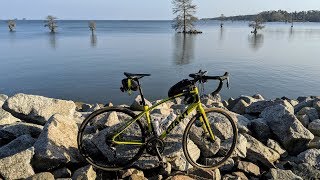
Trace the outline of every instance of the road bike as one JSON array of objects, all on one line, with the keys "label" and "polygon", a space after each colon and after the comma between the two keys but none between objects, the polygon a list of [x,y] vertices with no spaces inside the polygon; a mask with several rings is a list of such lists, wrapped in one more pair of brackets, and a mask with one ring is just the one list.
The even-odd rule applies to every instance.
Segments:
[{"label": "road bike", "polygon": [[[127,77],[122,80],[122,84],[121,91],[126,92],[139,91],[141,98],[140,104],[142,108],[142,112],[134,112],[126,107],[105,107],[94,112],[87,117],[80,126],[77,139],[79,151],[86,161],[97,168],[108,171],[115,171],[127,168],[134,165],[145,152],[153,156],[157,156],[162,165],[165,159],[161,156],[165,148],[165,139],[170,132],[183,121],[189,121],[184,131],[182,139],[183,151],[188,162],[195,167],[205,169],[214,169],[223,165],[231,156],[235,148],[237,142],[238,132],[235,122],[225,109],[217,108],[206,108],[201,102],[198,85],[202,85],[209,80],[218,80],[219,84],[216,90],[210,94],[214,96],[219,93],[222,88],[224,80],[229,88],[229,75],[227,72],[222,76],[206,76],[207,71],[199,71],[198,73],[190,74],[191,79],[185,79],[172,86],[168,93],[169,97],[149,107],[145,101],[141,85],[139,80],[144,77],[151,75],[149,74],[139,74],[123,73]],[[159,126],[152,117],[153,110],[164,105],[172,105],[174,100],[183,96],[185,107],[180,114],[179,112],[176,118],[166,123],[166,126]]]}]

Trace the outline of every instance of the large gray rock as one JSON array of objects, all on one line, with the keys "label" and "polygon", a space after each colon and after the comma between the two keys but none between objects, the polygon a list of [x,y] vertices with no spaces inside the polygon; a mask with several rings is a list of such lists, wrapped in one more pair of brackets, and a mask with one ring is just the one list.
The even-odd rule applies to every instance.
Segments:
[{"label": "large gray rock", "polygon": [[320,136],[320,119],[317,119],[313,121],[308,125],[308,129],[316,136]]},{"label": "large gray rock", "polygon": [[275,105],[277,106],[272,106],[265,109],[261,114],[265,120],[266,119],[269,126],[272,131],[277,137],[279,141],[289,153],[293,154],[297,154],[303,151],[307,148],[307,144],[314,138],[314,135],[300,123],[300,122],[285,106],[281,105]]},{"label": "large gray rock", "polygon": [[302,101],[299,101],[299,105],[298,103],[294,108],[294,111],[295,113],[299,112],[302,108],[307,107],[312,107],[315,100],[310,98],[306,99]]},{"label": "large gray rock", "polygon": [[282,158],[287,156],[289,154],[278,144],[279,143],[271,139],[268,139],[267,142],[267,146],[272,149],[276,151]]},{"label": "large gray rock", "polygon": [[269,172],[266,176],[267,176],[267,178],[275,180],[281,179],[282,180],[304,180],[299,176],[295,175],[291,170],[286,170],[271,168]]},{"label": "large gray rock", "polygon": [[[144,110],[140,103],[142,100],[141,96],[139,94],[134,100],[130,107],[130,109],[134,110],[135,111],[142,111]],[[150,108],[152,105],[149,101],[145,99],[146,105],[148,105]]]},{"label": "large gray rock", "polygon": [[320,149],[320,137],[316,136],[315,137],[312,141],[310,141],[309,145],[308,143],[308,148],[313,148]]},{"label": "large gray rock", "polygon": [[253,162],[260,162],[269,167],[274,167],[274,164],[272,164],[280,158],[280,156],[277,152],[270,148],[266,146],[257,140],[253,137],[247,134],[244,134],[247,140],[247,159]]},{"label": "large gray rock", "polygon": [[247,108],[246,109],[246,113],[251,114],[258,114],[262,113],[262,111],[268,107],[277,105],[281,104],[286,107],[289,112],[294,113],[294,109],[292,105],[287,101],[286,100],[282,100],[276,99],[278,100],[270,100],[258,101],[253,103]]},{"label": "large gray rock", "polygon": [[269,138],[271,136],[272,136],[271,130],[268,125],[265,119],[261,118],[256,119],[252,120],[250,124],[250,128],[255,137],[262,142],[266,142]]},{"label": "large gray rock", "polygon": [[253,97],[247,96],[243,96],[243,95],[238,98],[234,100],[230,100],[228,107],[228,109],[234,109],[236,105],[237,106],[239,107],[239,103],[240,101],[244,101],[240,103],[241,104],[243,104],[241,106],[245,105],[246,107],[253,103],[261,100],[262,99],[258,99]]},{"label": "large gray rock", "polygon": [[57,169],[52,172],[52,173],[56,179],[59,178],[70,178],[72,173],[71,172],[68,168],[64,167],[64,168]]},{"label": "large gray rock", "polygon": [[13,155],[5,158],[0,159],[0,173],[3,178],[8,180],[13,179],[22,179],[27,178],[33,175],[34,175],[34,171],[31,165],[30,164],[31,159],[34,154],[34,148],[30,148],[26,150]]},{"label": "large gray rock", "polygon": [[0,159],[10,156],[25,150],[31,147],[32,147],[36,140],[29,135],[22,135],[4,146],[0,147]]},{"label": "large gray rock", "polygon": [[43,129],[43,126],[29,123],[19,122],[14,123],[9,125],[5,125],[1,130],[0,128],[0,137],[4,139],[12,140],[22,135],[28,134],[34,138],[36,138],[39,136]]},{"label": "large gray rock", "polygon": [[80,159],[80,155],[77,146],[77,138],[78,128],[75,122],[71,118],[67,116],[63,116],[59,114],[55,114],[57,115],[52,116],[46,124],[42,132],[34,145],[35,149],[34,163],[34,167],[40,170],[49,170],[68,163],[78,163]]},{"label": "large gray rock", "polygon": [[3,94],[0,94],[0,109],[4,103],[8,98],[8,96]]},{"label": "large gray rock", "polygon": [[310,123],[309,116],[305,114],[301,115],[296,115],[297,119],[304,125],[302,126],[308,127],[309,123]]},{"label": "large gray rock", "polygon": [[315,167],[320,170],[320,149],[309,149],[299,154],[297,157],[299,161],[299,162],[304,163],[308,163],[310,165]]},{"label": "large gray rock", "polygon": [[238,134],[238,138],[235,150],[233,153],[233,156],[236,155],[235,157],[240,157],[245,158],[247,154],[247,140],[242,134]]},{"label": "large gray rock", "polygon": [[233,106],[234,107],[230,110],[232,111],[239,114],[245,114],[245,111],[246,109],[249,105],[247,102],[241,99]]},{"label": "large gray rock", "polygon": [[3,106],[4,109],[8,111],[13,115],[18,118],[29,122],[44,125],[48,121],[51,116],[57,113],[66,116],[73,116],[76,106],[73,101],[69,101],[49,98],[41,96],[22,94],[17,94],[7,99]]},{"label": "large gray rock", "polygon": [[53,180],[55,179],[53,175],[49,172],[40,172],[42,173],[38,173],[26,179],[27,180]]},{"label": "large gray rock", "polygon": [[260,175],[260,168],[256,165],[250,162],[242,161],[241,160],[238,164],[237,168],[242,171],[253,175],[258,176]]},{"label": "large gray rock", "polygon": [[320,170],[318,170],[312,166],[306,163],[300,163],[296,165],[292,168],[293,173],[301,177],[306,180],[308,179],[313,180],[320,179]]},{"label": "large gray rock", "polygon": [[311,107],[305,107],[301,109],[297,114],[298,115],[307,115],[309,119],[310,122],[314,120],[319,119],[319,117],[318,113],[316,109]]},{"label": "large gray rock", "polygon": [[91,165],[87,165],[87,166],[81,168],[75,171],[72,177],[72,180],[91,180],[96,179],[97,175],[92,166]]},{"label": "large gray rock", "polygon": [[0,126],[3,125],[4,125],[12,124],[16,122],[20,122],[22,121],[18,119],[13,116],[8,112],[4,110],[0,107]]}]

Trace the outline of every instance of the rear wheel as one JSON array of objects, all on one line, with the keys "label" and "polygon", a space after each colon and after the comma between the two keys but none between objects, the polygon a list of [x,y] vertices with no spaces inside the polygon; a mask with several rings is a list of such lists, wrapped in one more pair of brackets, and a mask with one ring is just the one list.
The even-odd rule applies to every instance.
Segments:
[{"label": "rear wheel", "polygon": [[[125,108],[112,107],[108,107],[96,111],[89,115],[80,126],[77,140],[78,142],[78,148],[81,154],[86,160],[87,162],[96,167],[103,170],[112,171],[120,170],[131,166],[142,154],[144,150],[145,136],[143,127],[140,121],[138,120],[134,122],[128,127],[118,136],[117,136],[114,141],[125,142],[128,144],[115,144],[112,141],[112,137],[125,128],[127,123],[136,118],[136,115],[131,111]],[[137,145],[129,144],[131,142],[136,142]]]},{"label": "rear wheel", "polygon": [[237,129],[236,125],[233,120],[227,112],[221,109],[216,108],[206,109],[205,112],[209,122],[210,127],[215,137],[214,141],[209,134],[204,131],[203,125],[199,120],[202,116],[199,112],[191,119],[186,128],[183,137],[183,147],[184,153],[189,163],[195,167],[206,169],[214,169],[219,167],[224,164],[232,154],[235,148],[237,140]]}]

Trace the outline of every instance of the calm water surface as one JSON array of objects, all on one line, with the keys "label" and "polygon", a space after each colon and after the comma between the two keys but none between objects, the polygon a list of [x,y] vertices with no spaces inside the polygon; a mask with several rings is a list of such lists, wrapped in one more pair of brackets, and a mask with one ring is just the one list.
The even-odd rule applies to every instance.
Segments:
[{"label": "calm water surface", "polygon": [[[250,29],[247,22],[226,22],[224,28],[220,29],[219,22],[209,21],[198,23],[198,29],[202,30],[204,34],[182,36],[173,32],[169,21],[97,21],[97,30],[96,35],[92,36],[89,30],[87,21],[59,21],[58,33],[50,34],[41,21],[17,21],[17,32],[8,32],[5,22],[0,20],[0,93],[11,95],[20,92],[93,103],[98,102],[105,103],[111,101],[117,104],[130,102],[133,98],[119,90],[124,71],[135,73],[151,73],[152,77],[143,78],[143,88],[148,99],[153,100],[166,97],[168,89],[175,83],[187,77],[189,73],[193,73],[201,69],[209,71],[209,75],[221,75],[227,70],[231,75],[231,90],[223,89],[221,94],[225,98],[260,93],[269,98],[286,96],[294,98],[305,95],[320,95],[320,63],[319,59],[320,49],[320,24],[314,23],[297,23],[292,30],[290,24],[280,23],[269,23],[261,33],[255,37],[250,34]],[[213,90],[216,84],[209,82],[206,86],[206,91]]]}]

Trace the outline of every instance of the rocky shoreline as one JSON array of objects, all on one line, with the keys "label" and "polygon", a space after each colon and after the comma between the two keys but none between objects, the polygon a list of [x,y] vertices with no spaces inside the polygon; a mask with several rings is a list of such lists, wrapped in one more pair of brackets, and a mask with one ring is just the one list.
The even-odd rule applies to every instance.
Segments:
[{"label": "rocky shoreline", "polygon": [[[233,179],[320,179],[320,97],[299,97],[295,100],[284,97],[278,99],[266,100],[259,94],[251,96],[241,96],[235,99],[221,100],[220,96],[213,97],[209,96],[204,97],[202,102],[207,108],[218,107],[228,110],[238,124],[239,134],[238,142],[234,156],[222,167],[213,171],[206,171],[192,168],[187,162],[183,154],[181,140],[176,135],[181,135],[187,122],[183,123],[174,129],[172,136],[168,137],[165,141],[170,143],[169,149],[163,153],[169,165],[164,169],[159,166],[156,158],[142,157],[134,168],[117,172],[102,172],[87,164],[80,155],[77,148],[77,138],[78,128],[81,123],[90,113],[103,107],[99,104],[87,104],[64,100],[54,99],[35,95],[17,94],[11,97],[0,94],[0,179],[117,179],[222,179],[226,180]],[[165,104],[152,112],[161,115],[167,115],[172,111],[184,108],[183,99],[176,99],[174,103]],[[135,111],[139,110],[139,96],[129,107]],[[149,105],[155,102],[146,101]]]}]

